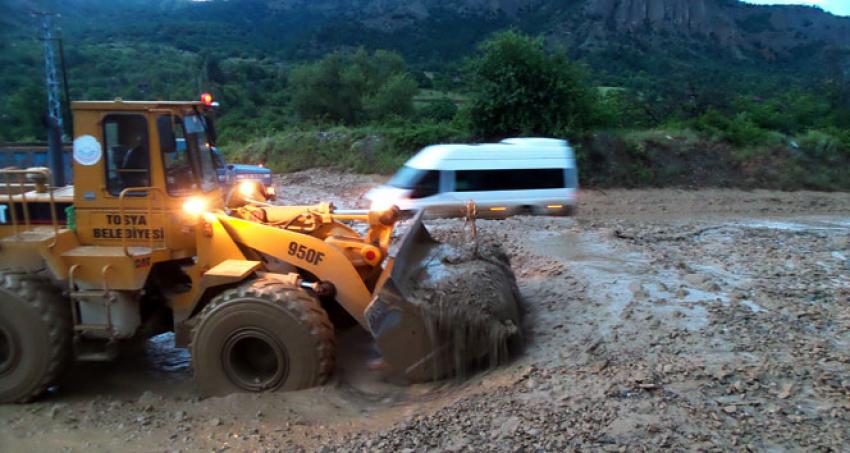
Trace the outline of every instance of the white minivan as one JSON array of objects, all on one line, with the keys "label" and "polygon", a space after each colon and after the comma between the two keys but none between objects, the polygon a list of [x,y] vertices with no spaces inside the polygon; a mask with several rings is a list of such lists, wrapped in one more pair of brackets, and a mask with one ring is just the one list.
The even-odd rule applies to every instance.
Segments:
[{"label": "white minivan", "polygon": [[394,204],[404,211],[426,210],[429,215],[450,217],[464,215],[468,201],[475,202],[478,217],[504,217],[517,214],[570,215],[575,207],[578,187],[576,161],[574,151],[567,141],[547,138],[510,138],[497,143],[465,145],[459,144],[427,146],[411,159],[385,184],[368,192],[364,197],[375,205],[386,206]]}]

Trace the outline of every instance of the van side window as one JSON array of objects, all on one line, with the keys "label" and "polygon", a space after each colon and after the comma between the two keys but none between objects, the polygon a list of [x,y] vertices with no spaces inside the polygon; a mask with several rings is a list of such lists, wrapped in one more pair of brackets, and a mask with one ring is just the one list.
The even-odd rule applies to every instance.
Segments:
[{"label": "van side window", "polygon": [[411,198],[415,199],[428,197],[437,194],[439,191],[439,172],[434,170],[423,171],[423,174],[412,189]]},{"label": "van side window", "polygon": [[554,169],[532,169],[510,170],[460,170],[456,172],[455,190],[458,192],[491,191],[525,190],[565,188],[565,173],[563,167]]},{"label": "van side window", "polygon": [[106,152],[104,162],[106,166],[107,188],[111,194],[118,195],[124,189],[134,187],[150,187],[150,158],[148,140],[147,122],[144,116],[136,114],[122,115],[107,115],[103,121],[103,134]]}]

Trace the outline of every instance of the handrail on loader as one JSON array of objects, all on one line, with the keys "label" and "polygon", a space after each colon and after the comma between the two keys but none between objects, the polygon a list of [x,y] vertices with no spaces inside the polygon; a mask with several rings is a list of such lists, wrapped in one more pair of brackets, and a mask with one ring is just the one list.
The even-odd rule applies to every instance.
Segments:
[{"label": "handrail on loader", "polygon": [[[54,241],[50,246],[54,245],[59,232],[58,219],[56,212],[54,192],[54,188],[50,185],[51,175],[50,170],[45,168],[35,169],[20,169],[9,168],[5,169],[0,169],[0,175],[4,175],[4,182],[7,187],[7,197],[11,214],[11,219],[15,234],[19,234],[17,214],[17,210],[15,206],[15,202],[11,188],[16,184],[21,190],[19,194],[21,197],[20,201],[22,208],[26,230],[30,230],[31,222],[27,197],[26,198],[27,186],[31,184],[26,181],[21,181],[22,176],[24,178],[29,175],[36,174],[42,175],[45,179],[45,190],[49,197],[49,203],[51,222],[54,232]],[[10,175],[16,175],[15,182],[10,182]]]}]

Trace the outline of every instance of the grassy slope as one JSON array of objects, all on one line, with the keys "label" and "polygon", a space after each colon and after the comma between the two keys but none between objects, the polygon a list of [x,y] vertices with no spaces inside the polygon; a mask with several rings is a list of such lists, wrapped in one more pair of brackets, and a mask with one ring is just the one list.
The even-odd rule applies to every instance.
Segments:
[{"label": "grassy slope", "polygon": [[[831,136],[814,132],[798,137],[785,137],[780,143],[746,148],[735,147],[723,140],[690,130],[651,129],[630,131],[624,130],[599,132],[575,144],[582,185],[586,187],[724,187],[793,190],[850,190],[850,151]],[[262,162],[277,172],[296,171],[321,166],[357,172],[391,174],[420,148],[430,144],[452,142],[475,142],[474,138],[460,130],[443,124],[378,127],[314,129],[294,129],[250,142],[244,145],[233,145],[224,149],[231,160]]]}]

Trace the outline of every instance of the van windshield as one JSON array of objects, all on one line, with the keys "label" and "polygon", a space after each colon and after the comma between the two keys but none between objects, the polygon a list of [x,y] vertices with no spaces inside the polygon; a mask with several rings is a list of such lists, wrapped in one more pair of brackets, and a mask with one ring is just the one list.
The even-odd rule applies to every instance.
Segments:
[{"label": "van windshield", "polygon": [[416,185],[418,181],[422,179],[426,172],[425,170],[418,169],[406,166],[401,167],[387,183],[388,185],[399,188],[406,189],[413,189]]},{"label": "van windshield", "polygon": [[387,184],[394,187],[411,190],[411,198],[422,198],[436,194],[439,190],[439,172],[435,170],[426,170],[418,169],[406,166],[403,166],[388,182]]}]

